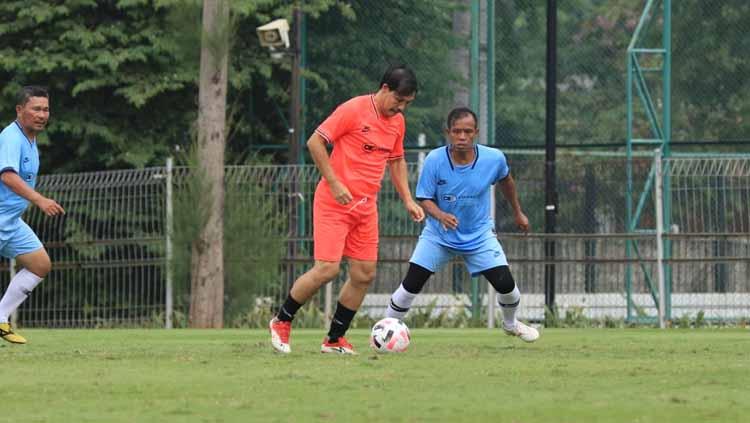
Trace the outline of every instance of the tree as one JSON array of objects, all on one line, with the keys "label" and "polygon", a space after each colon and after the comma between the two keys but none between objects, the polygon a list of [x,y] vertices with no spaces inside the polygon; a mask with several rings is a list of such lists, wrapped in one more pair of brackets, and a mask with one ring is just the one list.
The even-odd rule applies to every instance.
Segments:
[{"label": "tree", "polygon": [[230,32],[229,3],[225,0],[203,0],[203,28],[201,50],[197,147],[200,160],[200,173],[207,178],[207,190],[205,198],[208,212],[207,220],[199,235],[192,243],[190,323],[192,327],[223,327],[224,289],[223,236],[224,184],[224,162],[226,139],[226,116],[227,76]]},{"label": "tree", "polygon": [[166,22],[170,7],[143,1],[83,1],[7,0],[0,3],[0,72],[2,102],[0,115],[5,123],[14,118],[14,96],[20,85],[35,84],[46,85],[50,88],[52,113],[49,128],[40,138],[42,165],[46,172],[69,172],[91,170],[131,168],[157,164],[162,165],[171,145],[185,138],[195,114],[194,94],[197,66],[187,67],[177,60],[178,48]]}]

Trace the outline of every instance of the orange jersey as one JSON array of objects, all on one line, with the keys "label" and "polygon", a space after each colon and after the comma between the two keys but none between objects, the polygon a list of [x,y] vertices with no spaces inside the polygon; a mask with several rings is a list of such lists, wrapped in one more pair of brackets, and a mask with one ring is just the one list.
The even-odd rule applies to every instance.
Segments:
[{"label": "orange jersey", "polygon": [[[379,115],[372,94],[355,97],[340,105],[315,131],[334,147],[329,161],[336,176],[349,190],[354,198],[352,204],[363,199],[374,206],[379,192],[387,161],[403,157],[404,153],[403,144],[405,129],[405,122],[402,114],[397,114],[389,118]],[[321,179],[316,193],[324,196],[327,203],[336,202],[331,196],[327,181]]]}]

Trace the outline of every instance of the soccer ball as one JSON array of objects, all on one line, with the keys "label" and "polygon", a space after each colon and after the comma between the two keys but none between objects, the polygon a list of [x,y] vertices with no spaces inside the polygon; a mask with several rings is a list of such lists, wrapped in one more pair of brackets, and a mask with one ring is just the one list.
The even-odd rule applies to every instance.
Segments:
[{"label": "soccer ball", "polygon": [[375,323],[372,329],[370,339],[370,345],[375,351],[381,353],[402,352],[406,350],[410,342],[410,333],[408,328],[402,321],[395,318],[385,318]]}]

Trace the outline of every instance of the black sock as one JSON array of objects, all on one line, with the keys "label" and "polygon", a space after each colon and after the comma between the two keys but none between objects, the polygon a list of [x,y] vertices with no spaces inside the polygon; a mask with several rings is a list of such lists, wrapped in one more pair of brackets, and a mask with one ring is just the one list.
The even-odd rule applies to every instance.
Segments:
[{"label": "black sock", "polygon": [[350,310],[338,302],[337,307],[331,322],[330,329],[328,333],[328,338],[329,342],[336,342],[339,337],[343,336],[348,329],[355,314],[356,314],[356,310]]},{"label": "black sock", "polygon": [[280,308],[277,314],[277,319],[281,321],[292,321],[295,315],[298,310],[302,305],[294,300],[291,296],[291,294],[289,294],[283,305]]}]

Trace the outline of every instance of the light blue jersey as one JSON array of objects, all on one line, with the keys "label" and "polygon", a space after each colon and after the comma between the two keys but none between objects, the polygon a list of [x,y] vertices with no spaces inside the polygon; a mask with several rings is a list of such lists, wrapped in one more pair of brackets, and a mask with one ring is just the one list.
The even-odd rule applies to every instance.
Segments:
[{"label": "light blue jersey", "polygon": [[452,162],[448,147],[441,147],[431,151],[426,158],[419,179],[416,192],[417,200],[429,199],[435,202],[442,211],[452,214],[457,218],[459,223],[456,230],[444,229],[438,220],[430,216],[420,238],[424,238],[455,250],[466,252],[477,250],[484,245],[486,240],[496,238],[491,211],[491,186],[507,177],[510,171],[504,154],[499,150],[481,145],[475,145],[475,162],[465,165],[457,165]]},{"label": "light blue jersey", "polygon": [[[35,188],[39,166],[39,158],[36,140],[29,140],[23,132],[19,124],[14,121],[0,133],[0,172],[13,171],[19,175],[31,188]],[[20,217],[27,207],[28,201],[12,191],[4,184],[0,183],[0,233],[15,232],[22,224]]]}]

